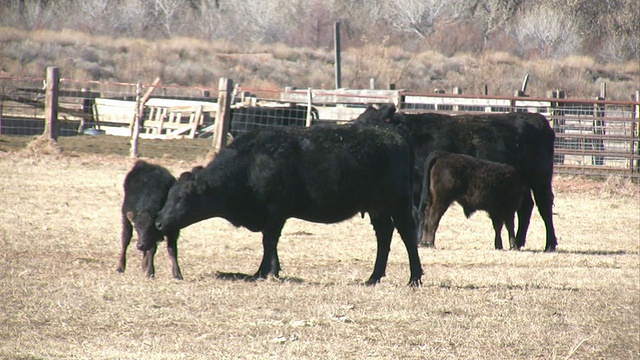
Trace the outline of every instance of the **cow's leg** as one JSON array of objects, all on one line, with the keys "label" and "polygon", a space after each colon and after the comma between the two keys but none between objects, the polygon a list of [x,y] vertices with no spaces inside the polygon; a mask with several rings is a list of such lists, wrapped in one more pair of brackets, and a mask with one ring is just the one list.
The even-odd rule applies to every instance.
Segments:
[{"label": "cow's leg", "polygon": [[121,239],[122,247],[117,269],[118,272],[123,273],[126,268],[126,252],[131,240],[133,232],[133,226],[126,216],[122,216],[122,226]]},{"label": "cow's leg", "polygon": [[494,248],[498,250],[502,250],[503,248],[501,236],[501,232],[503,225],[503,219],[502,217],[497,215],[498,214],[491,214],[490,217],[491,218],[495,234],[494,243]]},{"label": "cow's leg", "polygon": [[[366,282],[367,285],[374,285],[380,281],[380,279],[386,275],[386,269],[392,236],[394,228],[393,221],[389,215],[374,215],[370,213],[371,221],[376,234],[377,244],[377,254],[373,272],[369,279]],[[413,228],[411,231],[415,231]]]},{"label": "cow's leg", "polygon": [[150,249],[145,252],[145,254],[143,258],[143,262],[144,264],[146,258],[147,268],[147,277],[153,279],[155,276],[154,257],[157,250],[157,243],[155,243]]},{"label": "cow's leg", "polygon": [[423,222],[423,229],[422,227],[423,234],[422,238],[423,240],[423,244],[427,247],[435,247],[435,234],[439,225],[440,220],[446,211],[449,205],[445,204],[441,204],[439,200],[434,199],[434,201],[427,207],[426,212],[425,219]]},{"label": "cow's leg", "polygon": [[409,286],[421,286],[421,277],[423,273],[419,256],[415,228],[415,222],[413,216],[412,211],[409,211],[403,215],[393,217],[394,224],[399,233],[408,253],[410,268],[410,277]]},{"label": "cow's leg", "polygon": [[509,215],[505,217],[505,226],[507,229],[509,238],[510,250],[517,250],[517,242],[515,237],[514,214],[509,214]]},{"label": "cow's leg", "polygon": [[146,271],[148,269],[149,255],[148,251],[142,251],[141,269],[142,271]]},{"label": "cow's leg", "polygon": [[265,278],[270,274],[274,275],[275,278],[279,277],[280,266],[279,259],[277,252],[277,246],[285,220],[279,220],[269,223],[262,232],[263,236],[263,258],[258,271],[254,274],[254,278]]},{"label": "cow's leg", "polygon": [[553,252],[556,250],[557,240],[553,223],[553,201],[554,197],[550,183],[543,186],[537,186],[533,188],[533,192],[540,216],[541,216],[545,224],[546,232],[546,239],[545,252]]},{"label": "cow's leg", "polygon": [[520,207],[517,212],[518,214],[518,230],[516,236],[517,244],[517,248],[520,249],[524,247],[526,242],[526,235],[530,222],[532,211],[534,205],[533,200],[531,196],[531,192],[527,190],[523,195]]},{"label": "cow's leg", "polygon": [[166,235],[165,238],[167,242],[167,250],[170,260],[172,264],[172,274],[175,279],[181,280],[183,279],[180,268],[178,262],[178,257],[177,240],[179,236],[179,230]]}]

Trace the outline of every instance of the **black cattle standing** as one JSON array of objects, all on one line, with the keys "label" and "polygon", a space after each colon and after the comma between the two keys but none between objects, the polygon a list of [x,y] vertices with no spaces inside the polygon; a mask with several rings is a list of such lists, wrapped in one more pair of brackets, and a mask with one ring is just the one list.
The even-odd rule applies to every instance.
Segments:
[{"label": "black cattle standing", "polygon": [[159,229],[174,231],[210,217],[221,217],[236,225],[263,234],[263,258],[255,277],[263,278],[271,274],[278,277],[280,269],[277,246],[281,231],[287,219],[291,217],[319,223],[336,223],[363,212],[368,212],[376,234],[378,247],[374,271],[366,283],[375,284],[384,276],[394,227],[398,230],[408,252],[411,272],[410,285],[419,285],[422,273],[416,239],[415,224],[412,214],[412,183],[413,153],[406,139],[390,126],[333,126],[305,128],[294,127],[267,129],[244,134],[223,150],[203,169],[196,174],[185,173],[171,189],[166,203],[159,215],[156,224]]},{"label": "black cattle standing", "polygon": [[[394,105],[379,108],[369,107],[356,119],[356,123],[374,124],[379,123],[391,123],[405,129],[411,134],[416,156],[416,164],[422,165],[430,153],[436,150],[464,154],[496,162],[509,164],[517,170],[525,184],[533,193],[537,207],[546,227],[546,240],[545,251],[555,251],[557,244],[552,215],[553,198],[552,185],[555,134],[548,121],[543,115],[536,113],[516,113],[452,116],[434,113],[406,114],[396,114]],[[529,191],[524,194],[518,213],[517,249],[524,248],[534,202]],[[417,166],[416,175],[414,202],[418,204],[423,171],[422,166]]]},{"label": "black cattle standing", "polygon": [[504,223],[509,235],[509,241],[511,250],[517,248],[514,227],[514,216],[520,205],[523,194],[527,191],[515,169],[509,165],[476,158],[467,155],[433,151],[424,163],[424,173],[419,211],[420,215],[420,228],[427,243],[434,245],[436,232],[441,218],[452,203],[456,201],[463,207],[465,215],[468,219],[476,210],[483,210],[489,213],[495,231],[494,244],[495,249],[503,249],[501,231]]},{"label": "black cattle standing", "polygon": [[164,204],[170,188],[177,181],[165,167],[139,160],[125,177],[124,186],[124,200],[122,206],[122,248],[117,271],[124,272],[126,267],[126,251],[130,243],[134,227],[138,236],[137,248],[143,252],[142,268],[147,270],[147,276],[151,278],[155,277],[154,258],[157,248],[157,242],[167,239],[167,251],[172,264],[172,273],[174,278],[183,279],[177,260],[178,255],[177,242],[179,235],[179,230],[164,232],[159,231],[155,226],[155,220],[158,213]]}]

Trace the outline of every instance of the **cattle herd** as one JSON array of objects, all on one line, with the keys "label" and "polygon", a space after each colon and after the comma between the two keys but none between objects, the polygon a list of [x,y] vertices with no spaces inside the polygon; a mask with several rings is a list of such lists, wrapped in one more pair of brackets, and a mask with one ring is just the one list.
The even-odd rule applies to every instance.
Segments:
[{"label": "cattle herd", "polygon": [[[535,113],[518,113],[452,116],[433,113],[410,114],[398,113],[392,104],[379,107],[370,106],[349,125],[298,127],[267,127],[241,134],[206,166],[197,166],[176,178],[161,166],[139,160],[125,177],[122,211],[122,248],[117,271],[124,272],[126,263],[126,253],[134,228],[138,235],[137,248],[143,252],[143,266],[150,278],[154,276],[153,261],[158,242],[166,240],[174,278],[182,279],[178,262],[177,240],[181,229],[208,218],[222,217],[235,226],[262,233],[263,258],[253,278],[278,277],[280,268],[277,246],[285,222],[292,217],[319,223],[337,223],[358,214],[368,214],[377,239],[377,254],[373,271],[366,283],[372,285],[384,278],[393,232],[397,230],[407,250],[410,268],[410,286],[421,285],[422,270],[418,252],[419,243],[433,247],[439,220],[454,201],[461,204],[467,217],[477,210],[487,210],[495,229],[494,248],[502,249],[501,228],[506,225],[511,250],[524,248],[534,200],[546,227],[546,252],[555,251],[557,243],[552,217],[553,195],[551,183],[553,171],[554,133],[545,117]],[[518,214],[518,231],[514,230],[514,216]]]}]

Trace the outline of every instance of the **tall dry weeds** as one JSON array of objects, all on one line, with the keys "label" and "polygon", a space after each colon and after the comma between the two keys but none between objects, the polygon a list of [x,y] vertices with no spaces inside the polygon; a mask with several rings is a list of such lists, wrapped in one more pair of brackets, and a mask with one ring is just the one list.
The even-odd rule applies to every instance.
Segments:
[{"label": "tall dry weeds", "polygon": [[[168,83],[189,86],[208,86],[215,83],[219,77],[228,77],[246,87],[266,86],[271,89],[280,89],[286,86],[325,88],[334,88],[334,56],[330,50],[303,48],[293,48],[283,44],[258,45],[245,49],[227,41],[209,41],[184,37],[157,41],[134,38],[112,38],[68,30],[58,32],[46,30],[27,32],[4,27],[0,31],[0,58],[4,75],[42,77],[47,66],[59,66],[64,77],[79,80],[110,80],[149,83],[159,75]],[[376,43],[360,41],[360,46],[343,49],[342,66],[342,87],[369,88],[369,79],[374,78],[379,88],[384,88],[393,83],[396,87],[412,91],[431,91],[439,87],[449,92],[454,87],[462,88],[465,93],[481,93],[486,83],[491,94],[510,95],[520,88],[525,74],[530,74],[527,92],[532,97],[544,97],[549,90],[561,89],[566,91],[569,97],[592,97],[597,95],[602,82],[609,83],[608,99],[628,101],[640,82],[640,70],[637,62],[602,64],[588,56],[572,56],[562,59],[525,60],[503,52],[489,52],[478,54],[458,53],[452,56],[446,56],[428,49],[409,51],[389,43],[389,38]]]}]

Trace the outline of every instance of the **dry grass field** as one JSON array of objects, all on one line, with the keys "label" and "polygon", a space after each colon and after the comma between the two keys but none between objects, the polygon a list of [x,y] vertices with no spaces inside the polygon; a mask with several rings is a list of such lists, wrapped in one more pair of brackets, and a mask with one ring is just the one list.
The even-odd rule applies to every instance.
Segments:
[{"label": "dry grass field", "polygon": [[[0,153],[0,358],[13,359],[369,359],[640,359],[640,202],[638,185],[614,179],[599,182],[574,178],[555,178],[555,219],[559,242],[558,253],[544,254],[544,225],[535,212],[526,249],[520,252],[492,250],[493,234],[489,218],[480,212],[467,221],[458,206],[452,207],[443,219],[436,241],[437,249],[421,249],[421,259],[425,274],[421,289],[408,288],[409,270],[406,252],[399,238],[394,239],[386,278],[375,288],[362,285],[373,269],[376,243],[368,219],[356,218],[334,225],[315,224],[291,219],[285,227],[279,247],[284,277],[249,283],[222,277],[219,273],[254,273],[262,256],[260,235],[213,218],[184,229],[178,243],[184,281],[173,280],[163,243],[156,257],[156,280],[147,280],[139,267],[140,255],[133,245],[129,250],[129,267],[123,275],[115,272],[120,245],[120,212],[123,179],[134,160],[111,155],[36,154],[21,151]],[[153,159],[178,174],[195,163]]]}]

